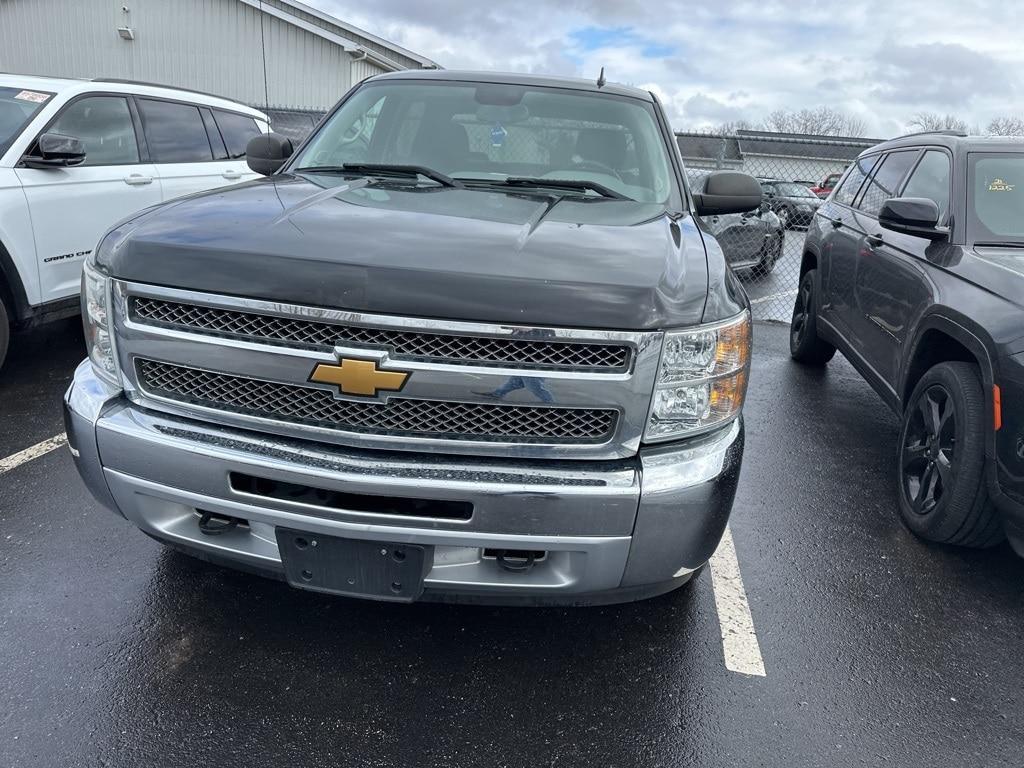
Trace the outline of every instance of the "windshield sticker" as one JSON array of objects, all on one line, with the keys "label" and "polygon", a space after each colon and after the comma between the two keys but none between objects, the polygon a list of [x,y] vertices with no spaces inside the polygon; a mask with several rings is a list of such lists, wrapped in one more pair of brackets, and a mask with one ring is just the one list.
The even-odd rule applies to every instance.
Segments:
[{"label": "windshield sticker", "polygon": [[23,90],[14,96],[15,99],[37,103],[45,103],[50,98],[49,94],[25,90]]},{"label": "windshield sticker", "polygon": [[1009,192],[1013,191],[1016,185],[1014,184],[1010,184],[999,178],[995,178],[988,186],[988,191],[999,192]]},{"label": "windshield sticker", "polygon": [[491,130],[491,143],[493,147],[502,147],[507,137],[508,133],[506,129],[499,123],[495,123],[494,127]]}]

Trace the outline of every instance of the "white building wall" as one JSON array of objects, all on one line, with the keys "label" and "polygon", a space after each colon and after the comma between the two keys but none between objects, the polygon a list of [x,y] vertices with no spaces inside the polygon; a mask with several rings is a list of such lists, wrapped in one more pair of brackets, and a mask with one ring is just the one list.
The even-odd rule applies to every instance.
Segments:
[{"label": "white building wall", "polygon": [[[235,0],[0,0],[0,71],[68,77],[112,77],[142,80],[210,92],[249,104],[284,109],[326,110],[346,92],[352,83],[352,56],[335,43]],[[136,36],[132,41],[121,40],[116,28],[129,26]],[[266,39],[266,86],[262,41]]]},{"label": "white building wall", "polygon": [[358,60],[358,54],[351,63],[351,72],[352,86],[366,78],[386,72],[387,70],[368,59]]}]

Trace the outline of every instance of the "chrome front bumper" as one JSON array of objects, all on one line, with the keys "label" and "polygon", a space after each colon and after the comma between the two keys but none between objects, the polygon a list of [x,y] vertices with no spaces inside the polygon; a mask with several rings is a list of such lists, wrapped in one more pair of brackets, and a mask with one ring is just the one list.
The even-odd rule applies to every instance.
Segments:
[{"label": "chrome front bumper", "polygon": [[[87,360],[79,366],[65,398],[65,418],[70,447],[83,480],[98,501],[158,539],[201,556],[280,576],[283,572],[274,530],[278,526],[329,536],[432,546],[433,562],[426,575],[424,597],[498,600],[605,602],[638,598],[676,586],[707,561],[719,542],[732,505],[742,457],[743,429],[739,421],[713,434],[680,445],[644,450],[637,457],[612,461],[506,460],[344,448],[231,429],[139,408],[97,379]],[[473,511],[468,520],[400,516],[356,511],[240,491],[230,480],[232,472],[295,485],[369,496],[469,502]],[[511,571],[483,555],[484,548],[544,551],[546,555],[527,571]],[[197,510],[240,518],[249,524],[218,536],[206,536],[199,530]]]}]

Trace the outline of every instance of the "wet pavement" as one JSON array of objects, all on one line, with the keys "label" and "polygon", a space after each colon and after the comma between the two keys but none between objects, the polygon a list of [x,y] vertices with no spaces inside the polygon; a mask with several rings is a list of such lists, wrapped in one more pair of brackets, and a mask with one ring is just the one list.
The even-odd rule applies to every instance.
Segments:
[{"label": "wet pavement", "polygon": [[[751,677],[726,670],[711,579],[706,576],[682,591],[642,603],[591,609],[526,609],[366,603],[296,591],[279,582],[226,570],[165,550],[90,500],[63,447],[0,475],[0,766],[272,765],[277,766],[673,766],[1020,765],[1024,755],[1024,564],[1005,547],[980,553],[923,545],[896,520],[893,475],[897,422],[849,365],[838,359],[823,372],[805,371],[787,361],[785,328],[759,324],[747,419],[747,452],[731,529],[767,676]],[[82,351],[80,332],[69,322],[14,339],[9,366],[0,374],[0,459],[60,432],[59,397]]]}]

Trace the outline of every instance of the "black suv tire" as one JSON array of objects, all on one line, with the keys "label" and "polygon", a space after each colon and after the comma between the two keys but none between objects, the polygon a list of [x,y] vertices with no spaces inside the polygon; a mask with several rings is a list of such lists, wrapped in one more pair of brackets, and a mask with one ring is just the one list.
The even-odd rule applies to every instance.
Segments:
[{"label": "black suv tire", "polygon": [[6,307],[1,296],[0,296],[0,368],[2,368],[8,347],[10,335],[10,325],[9,318]]},{"label": "black suv tire", "polygon": [[898,490],[900,514],[908,528],[921,538],[935,542],[981,548],[994,546],[1003,540],[1004,532],[1001,520],[989,498],[985,477],[986,406],[978,367],[966,362],[949,362],[939,364],[928,370],[915,387],[904,412],[897,457]]},{"label": "black suv tire", "polygon": [[811,365],[823,365],[832,359],[836,352],[836,348],[817,336],[817,299],[815,295],[816,270],[811,269],[805,274],[800,282],[794,306],[790,332],[790,347],[792,359],[800,363]]}]

